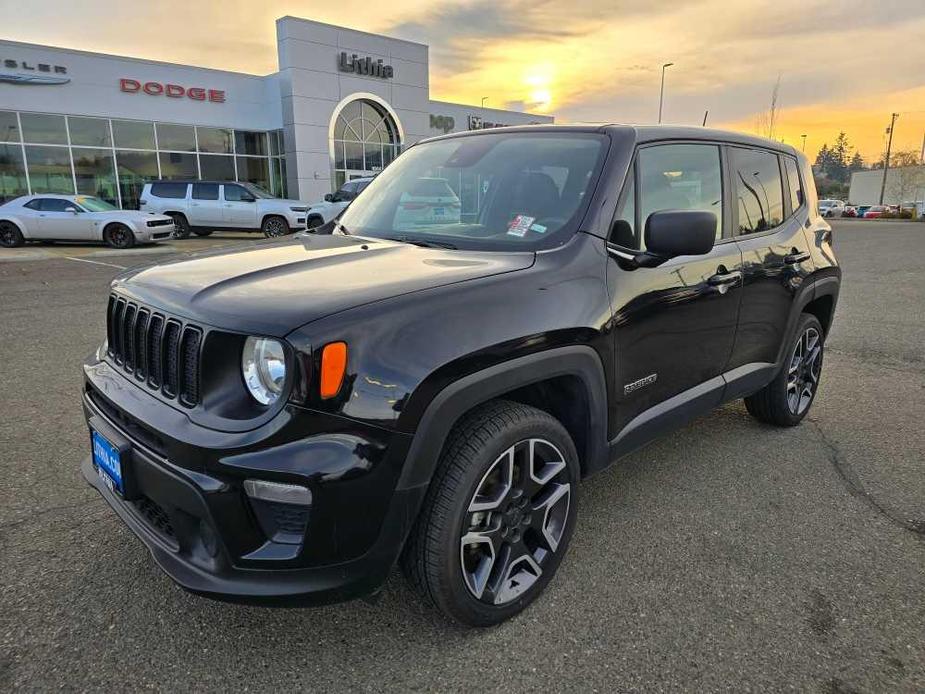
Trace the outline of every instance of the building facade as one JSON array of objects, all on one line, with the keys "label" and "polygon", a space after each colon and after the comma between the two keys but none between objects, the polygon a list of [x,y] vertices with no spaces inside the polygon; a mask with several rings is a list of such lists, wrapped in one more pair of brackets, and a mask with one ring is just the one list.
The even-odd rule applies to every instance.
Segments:
[{"label": "building facade", "polygon": [[925,166],[890,168],[887,173],[884,186],[884,169],[878,169],[852,172],[849,191],[849,202],[858,205],[875,205],[880,203],[880,194],[883,189],[883,204],[911,207],[916,206],[920,207],[925,198]]},{"label": "building facade", "polygon": [[27,193],[54,192],[96,195],[124,208],[136,207],[143,182],[157,178],[190,178],[249,181],[278,196],[316,201],[352,178],[374,174],[389,164],[404,147],[426,137],[463,130],[554,121],[552,117],[430,100],[428,46],[292,17],[277,19],[278,73],[259,76],[0,40],[0,202]]}]

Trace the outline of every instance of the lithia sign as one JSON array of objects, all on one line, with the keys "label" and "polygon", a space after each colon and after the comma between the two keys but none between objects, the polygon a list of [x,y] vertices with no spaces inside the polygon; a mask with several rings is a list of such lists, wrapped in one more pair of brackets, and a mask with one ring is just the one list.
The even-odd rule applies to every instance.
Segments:
[{"label": "lithia sign", "polygon": [[369,56],[361,58],[354,54],[349,55],[345,52],[340,52],[338,59],[338,71],[366,76],[377,77],[384,79],[391,79],[394,75],[394,70],[392,66],[384,63],[382,59],[375,59]]},{"label": "lithia sign", "polygon": [[11,59],[2,59],[2,69],[20,71],[15,73],[0,72],[0,82],[22,85],[59,85],[68,83],[71,79],[67,76],[67,67],[45,63],[35,63]]}]

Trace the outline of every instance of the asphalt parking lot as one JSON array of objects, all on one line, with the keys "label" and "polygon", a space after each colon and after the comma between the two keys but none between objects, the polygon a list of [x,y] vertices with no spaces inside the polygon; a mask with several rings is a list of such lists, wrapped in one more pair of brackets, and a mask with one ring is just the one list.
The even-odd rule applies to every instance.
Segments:
[{"label": "asphalt parking lot", "polygon": [[243,234],[177,241],[152,251],[121,253],[90,247],[57,246],[24,248],[15,263],[0,255],[0,474],[0,690],[96,689],[231,690],[520,690],[627,691],[702,690],[852,692],[925,690],[925,428],[925,224],[835,220],[836,247],[845,273],[835,324],[827,345],[821,390],[807,422],[788,431],[753,422],[740,403],[731,404],[644,449],[581,486],[579,522],[569,555],[546,594],[520,618],[488,631],[467,631],[453,627],[419,603],[396,572],[377,605],[358,602],[315,609],[262,609],[216,603],[186,594],[162,575],[139,542],[78,476],[78,464],[90,449],[79,403],[80,362],[103,339],[107,283],[119,268],[189,250],[241,242]]}]

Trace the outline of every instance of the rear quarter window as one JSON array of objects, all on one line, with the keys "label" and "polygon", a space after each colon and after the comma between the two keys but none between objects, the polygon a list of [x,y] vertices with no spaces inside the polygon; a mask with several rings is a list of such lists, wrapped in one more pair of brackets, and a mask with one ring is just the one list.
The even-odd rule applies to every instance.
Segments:
[{"label": "rear quarter window", "polygon": [[184,183],[167,183],[154,183],[151,187],[151,193],[154,197],[173,199],[186,199],[188,184]]}]

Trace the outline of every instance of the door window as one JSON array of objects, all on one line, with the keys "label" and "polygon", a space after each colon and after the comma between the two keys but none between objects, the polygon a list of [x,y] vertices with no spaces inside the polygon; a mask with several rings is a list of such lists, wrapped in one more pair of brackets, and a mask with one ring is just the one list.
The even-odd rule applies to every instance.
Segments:
[{"label": "door window", "polygon": [[219,188],[218,184],[202,183],[198,183],[192,185],[192,198],[199,200],[219,200]]},{"label": "door window", "polygon": [[791,202],[791,210],[795,211],[801,207],[804,199],[804,196],[796,160],[788,156],[784,156],[783,159],[786,170]]},{"label": "door window", "polygon": [[254,199],[252,195],[242,187],[237,185],[224,185],[224,197],[226,201],[241,201]]},{"label": "door window", "polygon": [[64,212],[68,211],[68,208],[76,209],[78,212],[81,211],[78,205],[70,200],[54,198],[41,199],[41,210],[44,212]]},{"label": "door window", "polygon": [[187,192],[187,183],[155,183],[151,185],[151,194],[158,198],[181,199],[186,198]]},{"label": "door window", "polygon": [[719,147],[712,145],[686,144],[673,144],[641,148],[637,158],[639,189],[638,201],[640,230],[636,230],[635,236],[636,248],[644,249],[644,231],[646,221],[652,213],[663,210],[703,210],[713,212],[717,218],[716,237],[720,238],[722,234],[722,179]]},{"label": "door window", "polygon": [[738,219],[737,233],[740,235],[771,230],[783,222],[783,189],[780,169],[777,155],[769,151],[738,148],[731,148],[730,153],[734,192],[737,203]]}]

